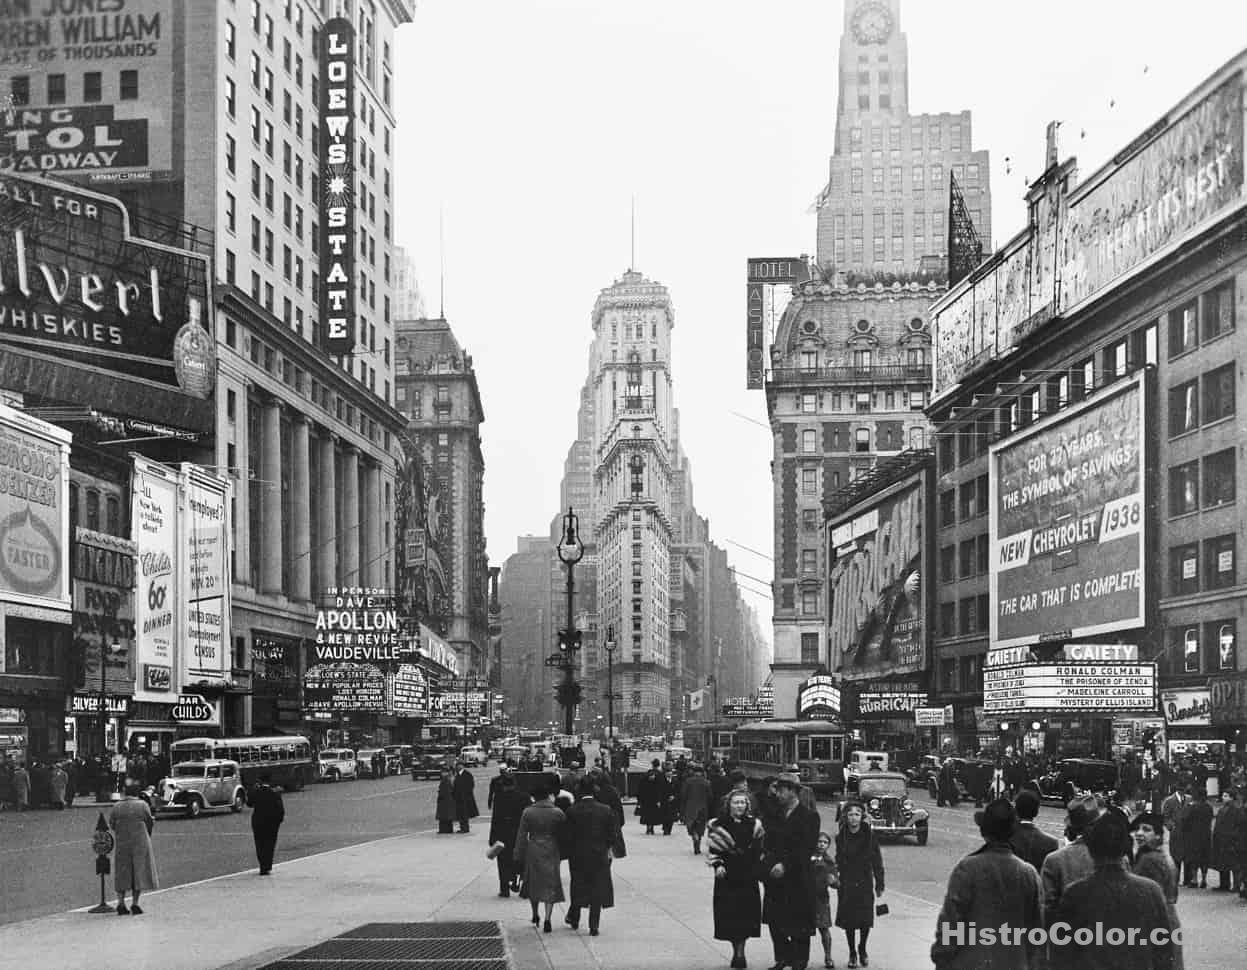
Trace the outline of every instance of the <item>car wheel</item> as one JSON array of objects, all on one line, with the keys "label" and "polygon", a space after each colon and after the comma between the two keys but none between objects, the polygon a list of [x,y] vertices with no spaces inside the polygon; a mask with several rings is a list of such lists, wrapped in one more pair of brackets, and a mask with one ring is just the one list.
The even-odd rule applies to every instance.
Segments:
[{"label": "car wheel", "polygon": [[928,841],[928,836],[929,832],[928,827],[924,826],[917,829],[916,836],[918,846],[925,846]]},{"label": "car wheel", "polygon": [[245,798],[244,794],[240,789],[235,795],[231,807],[231,811],[235,813],[240,813],[243,809],[245,805]]},{"label": "car wheel", "polygon": [[326,773],[326,780],[328,781],[335,782],[339,780],[339,774],[337,770],[331,770]]},{"label": "car wheel", "polygon": [[186,811],[187,817],[194,819],[199,817],[202,813],[204,808],[204,803],[201,797],[193,797],[188,804]]}]

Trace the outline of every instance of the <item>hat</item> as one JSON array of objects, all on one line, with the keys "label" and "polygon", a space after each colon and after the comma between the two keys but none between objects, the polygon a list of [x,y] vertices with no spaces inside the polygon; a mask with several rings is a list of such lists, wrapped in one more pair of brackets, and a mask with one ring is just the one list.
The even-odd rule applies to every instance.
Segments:
[{"label": "hat", "polygon": [[999,798],[989,803],[986,808],[975,813],[975,821],[984,837],[996,841],[1006,841],[1013,833],[1017,823],[1017,813],[1012,802],[1005,798]]},{"label": "hat", "polygon": [[790,772],[782,772],[775,777],[774,784],[779,785],[785,785],[794,789],[799,789],[802,785],[799,777],[796,773]]},{"label": "hat", "polygon": [[1129,822],[1120,812],[1107,812],[1091,826],[1085,839],[1085,844],[1093,859],[1098,860],[1119,859],[1128,853],[1130,844],[1129,834]]},{"label": "hat", "polygon": [[499,769],[501,773],[507,773],[511,771],[511,766],[509,762],[504,761],[499,765]]},{"label": "hat", "polygon": [[1068,820],[1068,826],[1077,833],[1083,832],[1093,822],[1098,818],[1100,812],[1098,804],[1094,796],[1087,795],[1073,799],[1067,804]]},{"label": "hat", "polygon": [[1143,825],[1149,825],[1155,833],[1163,833],[1164,829],[1163,817],[1159,813],[1151,812],[1143,812],[1134,819],[1130,824],[1130,831],[1134,831]]}]

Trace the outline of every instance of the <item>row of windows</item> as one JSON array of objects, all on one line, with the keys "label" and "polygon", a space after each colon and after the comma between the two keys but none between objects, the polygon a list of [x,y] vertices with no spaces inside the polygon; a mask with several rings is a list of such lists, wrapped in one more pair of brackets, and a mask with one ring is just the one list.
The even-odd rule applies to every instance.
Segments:
[{"label": "row of windows", "polygon": [[[27,75],[18,75],[10,78],[9,91],[9,107],[24,107],[31,104],[32,94],[31,76]],[[69,95],[66,74],[55,73],[46,75],[46,105],[62,105],[67,103]],[[83,103],[98,103],[105,100],[102,72],[84,72],[82,79],[82,94],[81,99]],[[134,69],[120,70],[118,77],[117,99],[123,101],[139,99],[139,72]]]},{"label": "row of windows", "polygon": [[983,474],[958,486],[940,491],[938,499],[939,529],[947,528],[960,521],[964,522],[987,514],[989,497],[988,474]]},{"label": "row of windows", "polygon": [[939,557],[939,581],[946,584],[960,580],[988,574],[990,555],[990,542],[987,533],[963,541],[958,544],[941,547]]},{"label": "row of windows", "polygon": [[[850,213],[848,222],[841,211],[833,216],[833,234],[840,239],[850,234],[847,230],[851,227],[851,236],[860,238],[864,233],[864,215],[861,209]],[[906,211],[895,203],[891,213],[890,235],[900,237],[906,235],[905,224]],[[927,223],[927,213],[920,211],[913,211],[910,215],[910,224],[909,233],[918,238],[925,238]],[[888,226],[885,222],[885,209],[875,208],[873,212],[872,233],[875,238],[881,238],[889,235]],[[943,211],[930,212],[930,224],[936,238],[943,234],[945,227],[945,215]]]},{"label": "row of windows", "polygon": [[1235,282],[1231,278],[1169,312],[1169,355],[1171,360],[1235,330],[1236,300]]},{"label": "row of windows", "polygon": [[943,602],[939,604],[938,619],[939,637],[967,636],[987,632],[990,624],[990,610],[988,593],[962,598],[955,602]]},{"label": "row of windows", "polygon": [[1169,471],[1169,516],[1174,517],[1189,514],[1202,509],[1213,509],[1236,502],[1236,453],[1234,447],[1172,467]]},{"label": "row of windows", "polygon": [[1206,590],[1215,590],[1233,586],[1237,584],[1236,555],[1236,534],[1229,534],[1171,547],[1169,553],[1170,595],[1187,595]]},{"label": "row of windows", "polygon": [[1169,393],[1169,436],[1174,437],[1196,430],[1202,425],[1208,425],[1233,416],[1236,409],[1236,362],[1231,362],[1206,373],[1201,377],[1170,388]]},{"label": "row of windows", "polygon": [[1238,666],[1237,659],[1236,624],[1232,618],[1176,628],[1171,631],[1171,657],[1181,657],[1182,671],[1186,673],[1212,673],[1237,670]]},{"label": "row of windows", "polygon": [[[912,120],[910,124],[910,146],[919,146],[923,144],[925,132],[928,147],[937,149],[942,148],[944,126],[938,122],[930,122],[924,127],[922,120]],[[872,148],[882,148],[885,128],[879,125],[853,126],[850,130],[850,144],[861,145],[865,136]],[[953,150],[961,150],[963,146],[963,130],[960,122],[951,122],[948,127],[949,141],[948,147]],[[900,148],[902,137],[902,126],[897,124],[887,125],[888,144],[890,148]]]},{"label": "row of windows", "polygon": [[[915,257],[927,255],[945,256],[948,241],[942,236],[935,238],[928,247],[925,239],[915,236],[913,242]],[[893,271],[899,274],[906,272],[907,264],[904,249],[904,240],[894,236],[891,259]],[[886,240],[875,239],[872,248],[872,261],[880,270],[887,264]],[[852,242],[852,262],[861,264],[865,259],[863,239],[855,238]],[[844,263],[848,258],[844,241],[836,238],[833,242],[833,256],[837,263]]]},{"label": "row of windows", "polygon": [[[927,348],[923,346],[913,346],[905,348],[904,366],[908,369],[924,374],[928,366]],[[860,348],[852,351],[852,366],[855,370],[868,371],[875,365],[874,352],[870,349]],[[802,350],[799,355],[800,369],[808,373],[816,373],[819,368],[819,352],[815,350]]]}]

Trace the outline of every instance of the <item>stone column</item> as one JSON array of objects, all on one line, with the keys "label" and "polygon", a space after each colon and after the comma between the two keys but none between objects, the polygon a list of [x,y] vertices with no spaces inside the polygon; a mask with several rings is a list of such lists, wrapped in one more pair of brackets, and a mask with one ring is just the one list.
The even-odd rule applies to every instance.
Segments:
[{"label": "stone column", "polygon": [[290,552],[292,563],[292,598],[305,601],[311,598],[310,504],[309,427],[307,419],[299,414],[292,422],[291,477],[291,512],[293,519],[291,532],[293,548]]},{"label": "stone column", "polygon": [[317,442],[320,449],[318,504],[315,513],[319,518],[319,549],[312,552],[320,557],[319,572],[323,586],[336,586],[340,582],[337,575],[336,492],[336,438],[328,434]]},{"label": "stone column", "polygon": [[363,525],[364,535],[364,561],[362,572],[366,579],[365,584],[376,589],[384,585],[382,521],[380,470],[376,464],[370,461],[364,466],[364,501],[365,521]]},{"label": "stone column", "polygon": [[281,593],[283,559],[281,490],[282,473],[281,460],[281,411],[279,402],[270,399],[264,403],[261,424],[261,521],[262,541],[259,589],[264,592]]},{"label": "stone column", "polygon": [[342,560],[342,570],[341,583],[347,586],[359,586],[364,584],[360,570],[361,532],[359,517],[359,452],[355,447],[347,445],[343,453],[343,494],[341,498],[343,511]]}]

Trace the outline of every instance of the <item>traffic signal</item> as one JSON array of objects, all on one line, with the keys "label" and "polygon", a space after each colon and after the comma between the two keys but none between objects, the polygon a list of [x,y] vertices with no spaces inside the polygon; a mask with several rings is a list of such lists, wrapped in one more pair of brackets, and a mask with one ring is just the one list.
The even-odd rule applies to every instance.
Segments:
[{"label": "traffic signal", "polygon": [[578,630],[573,630],[559,629],[557,632],[558,637],[559,649],[564,652],[581,649],[583,637],[582,631]]}]

